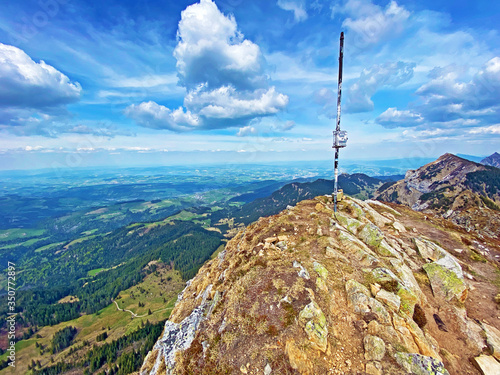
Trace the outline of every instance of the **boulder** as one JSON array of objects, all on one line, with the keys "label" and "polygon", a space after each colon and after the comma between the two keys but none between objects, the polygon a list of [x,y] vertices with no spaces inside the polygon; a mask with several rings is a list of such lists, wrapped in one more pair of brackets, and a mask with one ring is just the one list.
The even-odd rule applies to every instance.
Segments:
[{"label": "boulder", "polygon": [[359,204],[354,201],[354,199],[350,198],[350,199],[345,201],[353,210],[354,215],[357,219],[361,219],[361,218],[366,216],[366,215],[363,209]]},{"label": "boulder", "polygon": [[449,375],[449,372],[445,369],[444,364],[440,361],[434,358],[425,356],[419,354],[411,353],[398,352],[395,354],[395,358],[399,365],[408,373],[416,375]]},{"label": "boulder", "polygon": [[347,263],[348,261],[348,260],[343,254],[329,246],[327,246],[326,249],[326,257],[335,259],[340,260]]},{"label": "boulder", "polygon": [[316,284],[318,289],[326,291],[328,291],[327,282],[328,275],[328,271],[324,266],[317,262],[314,262],[313,265],[314,270],[316,271],[319,277],[316,280]]},{"label": "boulder", "polygon": [[353,306],[356,313],[368,313],[370,312],[369,303],[369,297],[362,293],[354,293],[348,295],[349,299],[349,300]]},{"label": "boulder", "polygon": [[370,291],[369,291],[367,287],[356,281],[352,279],[346,282],[345,286],[347,294],[361,293],[367,296],[367,297],[371,297]]},{"label": "boulder", "polygon": [[406,232],[406,229],[403,224],[398,221],[394,221],[392,224],[395,229],[399,232]]},{"label": "boulder", "polygon": [[313,269],[318,273],[319,277],[320,277],[326,280],[328,277],[328,270],[321,264],[317,262],[314,262],[313,265]]},{"label": "boulder", "polygon": [[386,268],[382,267],[380,267],[372,270],[372,275],[377,282],[382,284],[383,283],[390,282],[394,281],[398,283],[400,282],[399,278],[390,270]]},{"label": "boulder", "polygon": [[386,350],[385,344],[383,340],[378,337],[369,334],[365,336],[363,341],[365,353],[365,359],[369,360],[373,360],[380,361],[384,357]]},{"label": "boulder", "polygon": [[351,279],[346,282],[345,287],[349,300],[353,306],[356,313],[366,313],[370,312],[369,303],[369,299],[372,297],[368,288],[356,281]]},{"label": "boulder", "polygon": [[358,205],[362,207],[362,208],[370,219],[374,223],[378,226],[382,227],[387,224],[389,224],[393,221],[389,219],[380,214],[368,204],[367,203],[367,202],[352,198]]},{"label": "boulder", "polygon": [[383,373],[381,364],[377,361],[371,361],[366,364],[365,372],[366,374],[375,375],[382,375]]},{"label": "boulder", "polygon": [[391,310],[396,312],[399,311],[400,305],[401,305],[401,301],[400,297],[394,294],[383,289],[382,289],[376,294],[376,299],[386,304],[389,308]]},{"label": "boulder", "polygon": [[405,320],[406,325],[419,349],[419,351],[422,355],[432,357],[440,361],[442,360],[439,354],[439,348],[434,346],[438,344],[434,341],[430,342],[425,335],[421,328],[414,322],[412,318],[406,317]]},{"label": "boulder", "polygon": [[191,314],[180,323],[176,323],[166,320],[163,336],[159,338],[154,347],[159,353],[157,357],[157,363],[159,358],[162,358],[166,367],[166,373],[171,375],[176,363],[176,354],[189,348],[194,339],[199,326],[203,319],[207,306],[203,304],[193,310]]},{"label": "boulder", "polygon": [[424,295],[417,281],[414,276],[413,272],[411,268],[404,263],[406,262],[396,259],[390,259],[391,264],[393,267],[396,273],[399,278],[400,283],[410,290],[421,300]]},{"label": "boulder", "polygon": [[464,302],[467,296],[468,290],[463,277],[459,277],[456,272],[442,264],[436,262],[432,262],[424,265],[423,267],[427,274],[431,284],[433,295],[441,297],[450,302],[454,298],[461,302]]},{"label": "boulder", "polygon": [[494,357],[485,355],[481,355],[475,358],[474,357],[473,362],[483,375],[496,375],[500,374],[500,364]]},{"label": "boulder", "polygon": [[361,239],[367,244],[374,247],[378,247],[384,238],[384,236],[382,232],[378,227],[373,224],[369,222],[363,228],[360,232],[359,235],[360,239]]},{"label": "boulder", "polygon": [[484,331],[486,335],[486,339],[488,347],[491,353],[496,359],[500,361],[500,331],[494,327],[484,323],[482,323],[482,326]]},{"label": "boulder", "polygon": [[376,251],[379,255],[389,257],[394,257],[400,259],[402,258],[400,254],[391,246],[388,243],[384,238],[380,243],[376,249]]},{"label": "boulder", "polygon": [[373,256],[377,255],[365,244],[365,243],[361,241],[353,235],[343,229],[339,227],[341,229],[338,234],[338,238],[343,248],[347,251],[353,253],[362,250],[367,253]]},{"label": "boulder", "polygon": [[382,324],[391,324],[391,320],[389,314],[383,305],[383,304],[378,301],[374,298],[369,298],[368,302],[368,306],[370,307],[372,314],[373,312],[376,316],[378,321]]},{"label": "boulder", "polygon": [[305,324],[305,331],[313,348],[321,351],[326,353],[327,345],[328,331],[326,322],[326,318],[324,314],[315,301],[313,301],[305,306],[303,310],[299,314],[299,321]]},{"label": "boulder", "polygon": [[340,212],[337,212],[335,216],[338,222],[345,228],[352,233],[357,234],[358,230],[362,225],[362,223],[358,220],[350,217]]},{"label": "boulder", "polygon": [[408,352],[413,353],[419,353],[420,351],[411,333],[406,324],[406,321],[398,315],[394,313],[393,318],[393,324],[395,329],[402,344]]}]

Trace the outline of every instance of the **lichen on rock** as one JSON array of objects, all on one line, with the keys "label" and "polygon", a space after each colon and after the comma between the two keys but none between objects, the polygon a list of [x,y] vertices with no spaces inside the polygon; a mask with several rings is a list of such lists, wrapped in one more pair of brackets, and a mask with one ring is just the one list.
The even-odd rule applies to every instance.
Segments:
[{"label": "lichen on rock", "polygon": [[444,364],[440,361],[434,358],[425,356],[419,354],[411,353],[397,352],[395,356],[396,361],[409,373],[417,375],[449,375],[449,372],[445,369]]},{"label": "lichen on rock", "polygon": [[299,320],[305,324],[305,332],[307,333],[309,340],[314,348],[323,352],[326,352],[327,346],[328,330],[327,325],[326,318],[323,312],[315,301],[313,301],[305,306],[303,310],[299,314]]}]

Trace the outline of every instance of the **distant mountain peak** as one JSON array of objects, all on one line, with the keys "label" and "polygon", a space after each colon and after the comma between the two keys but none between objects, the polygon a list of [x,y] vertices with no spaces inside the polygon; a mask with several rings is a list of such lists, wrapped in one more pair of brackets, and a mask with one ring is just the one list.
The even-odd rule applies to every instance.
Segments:
[{"label": "distant mountain peak", "polygon": [[492,166],[493,167],[500,168],[500,154],[496,152],[491,155],[483,159],[480,163],[484,165]]},{"label": "distant mountain peak", "polygon": [[417,211],[433,212],[441,215],[465,226],[467,230],[479,231],[487,235],[493,236],[500,231],[500,213],[495,211],[500,211],[500,170],[496,171],[492,168],[464,159],[450,153],[446,153],[434,161],[416,170],[408,171],[403,179],[390,186],[383,186],[374,196],[379,200],[404,204]]},{"label": "distant mountain peak", "polygon": [[454,154],[450,153],[445,153],[437,159],[436,160],[435,162],[441,161],[451,161],[469,163],[476,164],[478,164],[474,162],[463,158]]}]

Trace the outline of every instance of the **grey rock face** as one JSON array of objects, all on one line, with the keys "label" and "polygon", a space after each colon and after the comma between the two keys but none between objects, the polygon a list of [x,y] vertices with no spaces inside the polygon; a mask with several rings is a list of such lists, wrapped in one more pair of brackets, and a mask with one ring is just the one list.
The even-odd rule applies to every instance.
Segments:
[{"label": "grey rock face", "polygon": [[[163,335],[156,343],[153,349],[157,349],[160,353],[152,370],[148,375],[155,375],[157,374],[162,358],[165,364],[167,375],[173,375],[173,369],[175,366],[175,356],[177,352],[187,350],[193,341],[197,330],[203,318],[205,307],[206,306],[202,305],[193,310],[193,312],[180,323],[174,323],[170,321],[166,322]],[[146,375],[146,373],[142,373],[141,375]]]}]

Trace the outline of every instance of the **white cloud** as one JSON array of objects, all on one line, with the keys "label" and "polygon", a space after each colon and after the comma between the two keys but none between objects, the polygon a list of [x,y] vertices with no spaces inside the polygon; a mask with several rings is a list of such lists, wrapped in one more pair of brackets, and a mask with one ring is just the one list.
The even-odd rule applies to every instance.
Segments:
[{"label": "white cloud", "polygon": [[295,122],[290,120],[291,121],[288,121],[283,125],[279,128],[283,131],[287,131],[293,129],[296,125],[296,123]]},{"label": "white cloud", "polygon": [[238,30],[234,17],[222,14],[212,0],[202,0],[198,3],[189,6],[182,12],[178,30],[178,43],[174,51],[174,56],[177,60],[179,83],[188,90],[184,100],[184,108],[173,110],[153,102],[147,102],[127,107],[125,114],[142,126],[180,131],[195,129],[206,129],[225,128],[245,125],[252,119],[276,114],[288,105],[288,97],[269,86],[268,77],[264,71],[264,60],[259,47],[245,38]]},{"label": "white cloud", "polygon": [[131,105],[125,109],[125,113],[127,116],[134,120],[140,125],[144,127],[156,129],[168,129],[174,131],[185,131],[193,129],[200,125],[200,118],[189,111],[186,111],[181,107],[175,110],[171,110],[168,108],[151,101],[141,103],[138,105]]},{"label": "white cloud", "polygon": [[469,130],[469,133],[472,134],[483,134],[496,135],[500,135],[500,124],[496,124],[496,125],[481,127]]},{"label": "white cloud", "polygon": [[[374,108],[374,104],[371,98],[380,88],[389,87],[395,88],[410,80],[413,76],[415,63],[399,62],[389,62],[382,64],[376,64],[368,68],[362,70],[358,77],[354,80],[349,80],[346,84],[346,90],[343,91],[346,98],[345,103],[343,107],[346,113],[356,113],[372,111]],[[320,112],[330,118],[335,118],[337,114],[337,93],[328,88],[321,88],[314,93],[314,99],[316,103],[322,106]]]},{"label": "white cloud", "polygon": [[415,67],[415,63],[407,63],[400,61],[387,63],[380,65],[375,65],[362,71],[356,82],[352,83],[347,91],[346,112],[355,113],[370,111],[374,110],[374,104],[371,98],[379,89],[385,86],[397,87],[411,79],[413,75],[413,71]]},{"label": "white cloud", "polygon": [[28,110],[43,110],[59,108],[67,104],[79,100],[82,88],[78,82],[74,83],[65,75],[52,66],[47,64],[43,61],[36,63],[23,51],[16,47],[7,45],[0,43],[0,107],[25,109]]},{"label": "white cloud", "polygon": [[243,95],[239,94],[235,88],[230,86],[223,86],[211,91],[198,90],[190,92],[185,99],[185,104],[187,108],[192,108],[200,115],[208,119],[230,119],[269,115],[278,113],[282,109],[288,104],[288,96],[277,93],[274,87],[267,89],[260,89]]},{"label": "white cloud", "polygon": [[[403,7],[398,5],[395,1],[391,1],[384,9],[368,0],[349,0],[342,6],[336,6],[332,8],[332,15],[334,16],[338,13],[346,14],[348,17],[343,22],[342,26],[348,29],[347,37],[353,42],[355,47],[360,48],[368,47],[389,38],[393,38],[403,30],[406,22],[410,16],[410,12]],[[353,33],[353,38],[348,34]]]},{"label": "white cloud", "polygon": [[308,17],[308,15],[305,9],[304,2],[299,0],[300,1],[294,0],[278,0],[277,5],[284,10],[288,11],[292,11],[294,14],[294,18],[296,22],[300,22],[305,21]]},{"label": "white cloud", "polygon": [[[462,78],[469,76],[467,67],[454,64],[443,67],[437,67],[429,72],[429,81],[422,85],[416,92],[420,99],[411,110],[398,110],[394,108],[390,108],[377,118],[377,122],[386,127],[401,127],[421,125],[427,128],[447,128],[456,126],[467,127],[483,127],[497,123],[500,115],[500,57],[494,57],[486,62],[481,69],[468,80]],[[412,118],[420,121],[408,121]]]},{"label": "white cloud", "polygon": [[237,134],[238,137],[243,137],[257,134],[257,130],[254,127],[250,126],[246,126],[244,127],[239,129],[239,131]]},{"label": "white cloud", "polygon": [[389,108],[384,112],[377,118],[377,122],[387,128],[404,127],[413,127],[422,123],[423,119],[420,115],[409,110],[404,110],[400,111],[395,108]]}]

